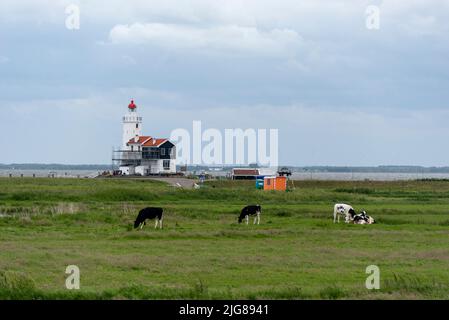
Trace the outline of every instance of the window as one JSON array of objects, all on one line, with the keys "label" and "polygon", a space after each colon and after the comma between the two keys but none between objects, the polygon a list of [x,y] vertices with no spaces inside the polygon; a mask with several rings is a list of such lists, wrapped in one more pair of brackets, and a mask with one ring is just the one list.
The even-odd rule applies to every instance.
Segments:
[{"label": "window", "polygon": [[136,130],[138,128],[139,124],[136,124]]},{"label": "window", "polygon": [[144,147],[143,150],[143,158],[148,159],[159,159],[160,157],[160,151],[158,148],[150,147]]},{"label": "window", "polygon": [[165,150],[166,152],[165,148],[161,148],[161,155],[164,156],[165,156]]},{"label": "window", "polygon": [[165,170],[171,169],[170,168],[170,160],[163,160],[163,166]]},{"label": "window", "polygon": [[173,148],[166,148],[166,154],[171,157],[173,156]]}]

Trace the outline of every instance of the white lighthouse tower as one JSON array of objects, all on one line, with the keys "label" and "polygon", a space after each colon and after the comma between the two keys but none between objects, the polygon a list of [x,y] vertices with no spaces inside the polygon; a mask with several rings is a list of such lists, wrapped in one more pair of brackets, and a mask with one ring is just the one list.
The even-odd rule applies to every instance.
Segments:
[{"label": "white lighthouse tower", "polygon": [[141,136],[142,117],[138,116],[137,110],[137,106],[134,102],[132,99],[128,107],[128,112],[123,118],[123,141],[122,146],[124,151],[128,149],[127,144],[129,140],[137,136]]}]

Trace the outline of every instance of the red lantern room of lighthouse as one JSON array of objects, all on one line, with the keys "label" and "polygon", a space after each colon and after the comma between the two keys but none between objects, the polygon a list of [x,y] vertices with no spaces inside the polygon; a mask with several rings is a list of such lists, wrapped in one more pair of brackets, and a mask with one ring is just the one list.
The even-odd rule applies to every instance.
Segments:
[{"label": "red lantern room of lighthouse", "polygon": [[129,103],[128,107],[130,111],[135,111],[137,107],[135,103],[134,104],[134,100],[131,100],[130,105]]}]

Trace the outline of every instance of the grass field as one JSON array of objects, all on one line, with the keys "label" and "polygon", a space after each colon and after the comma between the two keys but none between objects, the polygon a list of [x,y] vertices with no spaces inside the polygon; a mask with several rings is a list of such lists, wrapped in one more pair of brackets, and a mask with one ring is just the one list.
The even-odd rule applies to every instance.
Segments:
[{"label": "grass field", "polygon": [[[369,182],[298,182],[296,190],[289,192],[266,192],[254,189],[253,182],[211,181],[201,190],[179,190],[160,182],[145,180],[1,178],[0,183],[0,298],[37,299],[219,299],[449,299],[449,181]],[[331,223],[334,202],[348,202],[358,210],[364,209],[379,222],[374,225],[348,225]],[[141,231],[132,230],[132,223],[139,209],[149,205],[165,207],[164,230],[154,230],[150,223]],[[245,204],[260,203],[263,207],[261,226],[239,224],[235,221],[239,211]],[[65,267],[76,264],[81,270],[81,289],[68,291],[65,287]],[[377,265],[381,272],[381,290],[367,290],[365,286],[367,265]]]}]

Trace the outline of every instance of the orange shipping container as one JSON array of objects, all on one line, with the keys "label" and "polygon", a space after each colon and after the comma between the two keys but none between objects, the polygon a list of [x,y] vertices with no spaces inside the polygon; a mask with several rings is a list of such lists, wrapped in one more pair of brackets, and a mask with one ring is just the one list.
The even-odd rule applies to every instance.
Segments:
[{"label": "orange shipping container", "polygon": [[264,180],[264,190],[272,190],[285,191],[287,186],[287,178],[285,177],[265,177]]}]

